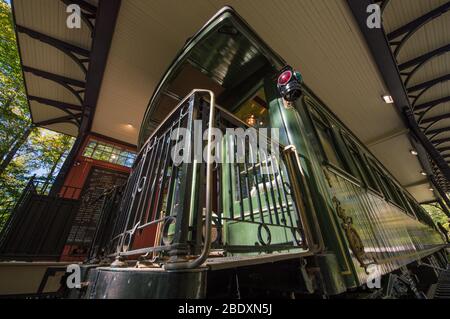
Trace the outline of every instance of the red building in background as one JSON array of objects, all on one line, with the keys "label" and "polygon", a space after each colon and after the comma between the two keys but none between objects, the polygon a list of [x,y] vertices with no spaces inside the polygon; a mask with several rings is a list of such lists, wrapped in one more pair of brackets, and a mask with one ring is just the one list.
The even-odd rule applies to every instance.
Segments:
[{"label": "red building in background", "polygon": [[86,258],[86,255],[95,232],[96,227],[100,212],[102,208],[105,193],[115,187],[119,187],[125,184],[136,155],[136,147],[111,140],[106,137],[91,133],[86,138],[82,146],[78,152],[73,165],[68,173],[63,186],[60,192],[60,196],[66,198],[76,199],[80,201],[80,206],[74,220],[61,256],[61,261],[81,261]]}]

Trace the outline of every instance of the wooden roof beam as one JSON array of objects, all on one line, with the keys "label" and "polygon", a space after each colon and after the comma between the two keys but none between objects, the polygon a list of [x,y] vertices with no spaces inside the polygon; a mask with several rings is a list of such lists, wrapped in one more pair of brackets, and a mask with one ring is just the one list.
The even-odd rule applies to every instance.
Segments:
[{"label": "wooden roof beam", "polygon": [[54,124],[67,123],[72,123],[78,126],[79,126],[78,123],[71,121],[73,120],[82,116],[80,115],[82,114],[79,114],[75,115],[76,118],[73,117],[75,116],[69,116],[71,115],[56,118],[43,121],[35,123],[36,126],[46,126]]},{"label": "wooden roof beam", "polygon": [[79,111],[83,111],[83,107],[81,105],[77,105],[58,101],[40,97],[32,96],[29,95],[28,98],[31,101],[35,101],[39,103],[44,104],[62,109],[66,109]]}]

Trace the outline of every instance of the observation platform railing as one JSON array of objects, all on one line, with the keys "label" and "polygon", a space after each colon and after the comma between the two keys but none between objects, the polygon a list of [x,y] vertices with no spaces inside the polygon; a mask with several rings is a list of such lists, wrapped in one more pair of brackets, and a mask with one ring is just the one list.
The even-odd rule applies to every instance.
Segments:
[{"label": "observation platform railing", "polygon": [[[104,234],[98,237],[96,252],[101,250],[104,256],[116,257],[116,265],[125,264],[127,260],[138,260],[144,263],[157,264],[171,270],[195,268],[215,258],[250,258],[270,255],[311,254],[313,240],[308,225],[306,210],[312,209],[298,153],[293,146],[285,147],[266,135],[270,129],[257,137],[247,131],[251,127],[215,103],[214,93],[206,90],[193,90],[172,112],[153,133],[141,149],[122,195],[121,205],[117,208],[117,193],[113,193],[110,201],[105,206],[105,210],[116,210],[109,222],[109,239],[106,243]],[[244,139],[235,132],[244,132]]]}]

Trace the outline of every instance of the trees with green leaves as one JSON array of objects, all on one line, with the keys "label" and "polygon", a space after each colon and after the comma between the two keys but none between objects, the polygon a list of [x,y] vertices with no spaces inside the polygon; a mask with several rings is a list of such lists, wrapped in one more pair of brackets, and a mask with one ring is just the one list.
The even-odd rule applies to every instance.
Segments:
[{"label": "trees with green leaves", "polygon": [[53,181],[65,157],[73,144],[73,138],[43,129],[34,127],[31,122],[19,55],[12,20],[11,6],[3,0],[0,0],[0,211],[10,203],[16,201],[30,177],[34,175],[49,183]]},{"label": "trees with green leaves", "polygon": [[450,219],[442,210],[439,206],[438,204],[431,204],[427,205],[422,205],[423,207],[431,217],[435,223],[436,223],[440,222],[444,228],[445,228],[450,231]]},{"label": "trees with green leaves", "polygon": [[16,42],[14,29],[13,29],[11,8],[4,0],[0,0],[0,174],[3,174],[6,168],[10,163],[21,146],[25,142],[32,130],[31,122],[29,116],[25,91],[22,76],[21,64]]}]

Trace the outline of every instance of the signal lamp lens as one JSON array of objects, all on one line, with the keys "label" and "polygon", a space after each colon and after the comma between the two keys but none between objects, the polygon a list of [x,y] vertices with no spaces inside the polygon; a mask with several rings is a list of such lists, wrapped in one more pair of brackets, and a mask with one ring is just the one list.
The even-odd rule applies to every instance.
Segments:
[{"label": "signal lamp lens", "polygon": [[283,72],[279,77],[278,80],[278,84],[281,85],[285,85],[291,80],[292,76],[292,72],[288,70],[288,71]]}]

